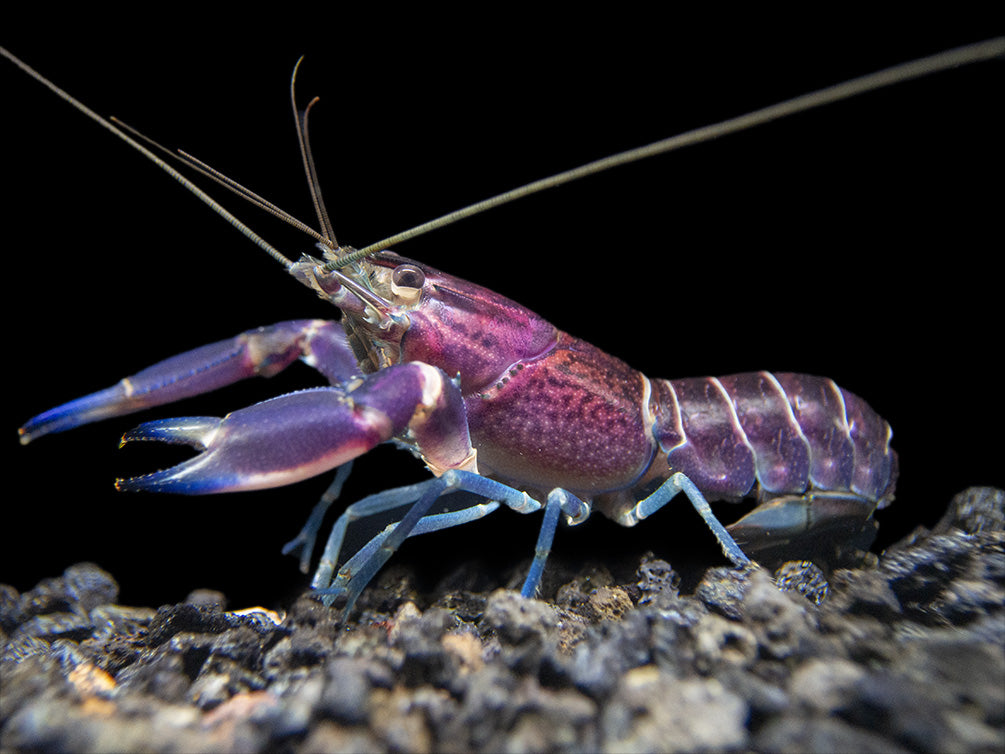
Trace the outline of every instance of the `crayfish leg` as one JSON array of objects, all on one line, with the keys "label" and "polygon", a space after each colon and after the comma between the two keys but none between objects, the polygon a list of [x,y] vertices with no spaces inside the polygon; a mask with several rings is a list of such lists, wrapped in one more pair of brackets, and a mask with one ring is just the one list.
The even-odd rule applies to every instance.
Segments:
[{"label": "crayfish leg", "polygon": [[[361,584],[360,573],[369,573],[368,562],[379,555],[381,549],[388,537],[397,529],[401,522],[397,522],[388,525],[359,550],[344,564],[343,569],[346,573],[354,575],[358,581],[354,583],[351,578],[339,585],[316,589],[315,594],[320,597],[323,604],[330,606],[338,599],[343,610],[343,617],[347,616],[367,584]],[[407,537],[411,537],[439,531],[479,520],[498,509],[500,504],[494,500],[446,513],[432,514],[420,518]]]},{"label": "crayfish leg", "polygon": [[570,523],[579,524],[586,520],[591,511],[590,504],[581,500],[571,493],[561,488],[556,488],[549,493],[542,523],[535,549],[535,555],[521,591],[522,596],[529,599],[534,597],[540,584],[547,558],[550,553],[560,513],[564,513]]},{"label": "crayfish leg", "polygon": [[694,483],[683,473],[675,472],[655,491],[617,519],[622,526],[634,526],[640,521],[663,507],[680,492],[684,493],[717,539],[726,557],[736,565],[742,567],[750,564],[751,560],[743,551],[728,531],[714,515],[707,500]]},{"label": "crayfish leg", "polygon": [[[336,523],[312,584],[324,603],[340,602],[346,615],[365,587],[408,537],[463,524],[481,517],[496,509],[495,503],[500,503],[520,513],[529,513],[541,509],[541,504],[526,493],[473,472],[454,469],[437,478],[373,495],[350,507]],[[411,506],[403,518],[376,536],[340,568],[332,582],[331,575],[346,528],[350,520],[391,510],[411,502]],[[429,510],[440,497],[455,491],[467,491],[490,501],[491,510],[476,505],[450,513],[429,515]]]},{"label": "crayfish leg", "polygon": [[285,545],[282,550],[283,555],[288,555],[300,552],[300,569],[302,573],[308,573],[309,565],[318,533],[326,513],[330,507],[340,496],[342,488],[352,469],[352,460],[337,468],[334,479],[313,509],[303,527],[296,537]]},{"label": "crayfish leg", "polygon": [[330,586],[348,529],[350,525],[365,518],[386,513],[400,507],[416,503],[434,480],[429,480],[415,484],[396,488],[370,495],[348,506],[338,518],[333,526],[312,581],[312,587],[316,589],[325,589]]}]

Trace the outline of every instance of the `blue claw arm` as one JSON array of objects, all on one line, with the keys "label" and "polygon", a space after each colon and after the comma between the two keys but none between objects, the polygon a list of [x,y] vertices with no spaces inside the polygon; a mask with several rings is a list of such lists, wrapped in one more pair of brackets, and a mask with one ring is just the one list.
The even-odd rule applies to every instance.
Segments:
[{"label": "blue claw arm", "polygon": [[412,364],[388,368],[363,379],[350,390],[339,387],[309,389],[274,398],[234,412],[221,419],[202,417],[160,420],[146,423],[126,433],[122,441],[153,440],[191,445],[203,452],[179,465],[155,473],[117,481],[119,490],[140,490],[189,494],[203,494],[271,488],[300,481],[341,465],[404,431],[423,402],[429,367]]},{"label": "blue claw arm", "polygon": [[122,442],[150,440],[189,445],[202,452],[193,458],[160,472],[116,481],[119,490],[138,490],[187,494],[208,494],[271,488],[295,483],[342,465],[407,430],[422,443],[422,454],[431,468],[455,469],[473,465],[474,454],[465,424],[461,423],[463,405],[457,388],[438,370],[420,362],[389,367],[341,386],[305,390],[274,398],[228,414],[224,418],[202,417],[175,418],[148,422],[126,433]]},{"label": "blue claw arm", "polygon": [[332,382],[343,380],[358,370],[343,330],[338,323],[322,320],[293,320],[245,332],[233,338],[197,348],[162,361],[108,388],[69,402],[33,417],[18,430],[23,445],[46,434],[61,432],[86,424],[203,394],[252,376],[272,376],[300,358],[316,368]]}]

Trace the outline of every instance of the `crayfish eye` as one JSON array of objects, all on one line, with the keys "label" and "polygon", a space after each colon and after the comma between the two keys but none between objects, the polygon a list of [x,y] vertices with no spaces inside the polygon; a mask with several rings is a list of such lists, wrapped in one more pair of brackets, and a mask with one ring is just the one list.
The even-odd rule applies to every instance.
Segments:
[{"label": "crayfish eye", "polygon": [[413,301],[418,298],[425,280],[424,273],[416,266],[409,264],[401,264],[393,270],[391,278],[391,286],[392,292],[395,296],[409,301]]}]

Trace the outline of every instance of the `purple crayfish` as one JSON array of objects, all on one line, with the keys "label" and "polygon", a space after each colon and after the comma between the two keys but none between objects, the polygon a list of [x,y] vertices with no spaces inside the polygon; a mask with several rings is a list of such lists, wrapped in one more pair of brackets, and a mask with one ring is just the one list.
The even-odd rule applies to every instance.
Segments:
[{"label": "purple crayfish", "polygon": [[[716,536],[727,558],[741,566],[754,554],[822,533],[850,539],[871,530],[873,512],[891,502],[898,469],[889,426],[864,401],[824,378],[796,374],[759,372],[717,378],[651,379],[585,341],[575,338],[507,297],[380,248],[357,251],[337,244],[321,202],[306,144],[306,112],[297,124],[322,230],[315,235],[324,255],[292,261],[271,250],[291,275],[341,311],[341,320],[293,320],[258,329],[172,357],[102,390],[35,416],[19,430],[24,444],[43,435],[204,393],[252,376],[272,376],[298,359],[320,372],[329,385],[284,395],[223,416],[152,420],[124,434],[123,441],[150,440],[193,446],[199,454],[167,470],[117,481],[118,489],[206,494],[277,487],[338,468],[332,487],[286,552],[299,551],[306,568],[326,509],[347,477],[352,460],[384,442],[393,442],[420,456],[435,478],[371,495],[349,506],[335,523],[311,584],[323,598],[350,606],[406,537],[468,523],[505,506],[522,513],[544,511],[534,559],[521,593],[531,597],[539,585],[559,518],[578,525],[595,509],[623,525],[631,527],[683,493]],[[336,569],[347,528],[352,521],[402,508],[408,511]],[[712,513],[708,502],[751,497],[760,504],[737,522],[725,528]],[[486,501],[444,513],[432,513],[440,497],[462,489]]]}]

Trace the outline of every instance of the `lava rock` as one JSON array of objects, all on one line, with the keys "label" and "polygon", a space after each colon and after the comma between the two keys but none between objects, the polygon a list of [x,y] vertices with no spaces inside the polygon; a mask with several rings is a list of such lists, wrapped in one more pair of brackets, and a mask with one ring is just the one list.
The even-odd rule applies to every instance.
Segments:
[{"label": "lava rock", "polygon": [[79,564],[23,593],[0,584],[0,750],[16,752],[138,750],[158,752],[355,750],[415,752],[508,751],[1001,751],[1005,746],[1005,492],[976,487],[958,495],[934,531],[921,530],[856,568],[825,571],[808,562],[790,561],[772,575],[762,568],[710,568],[696,574],[645,554],[629,563],[566,563],[557,557],[539,601],[496,587],[519,577],[473,578],[456,569],[430,588],[400,565],[389,569],[360,597],[358,610],[346,617],[306,596],[293,600],[285,614],[264,610],[227,611],[226,595],[200,592],[162,608],[120,606],[114,578],[93,564]]}]

